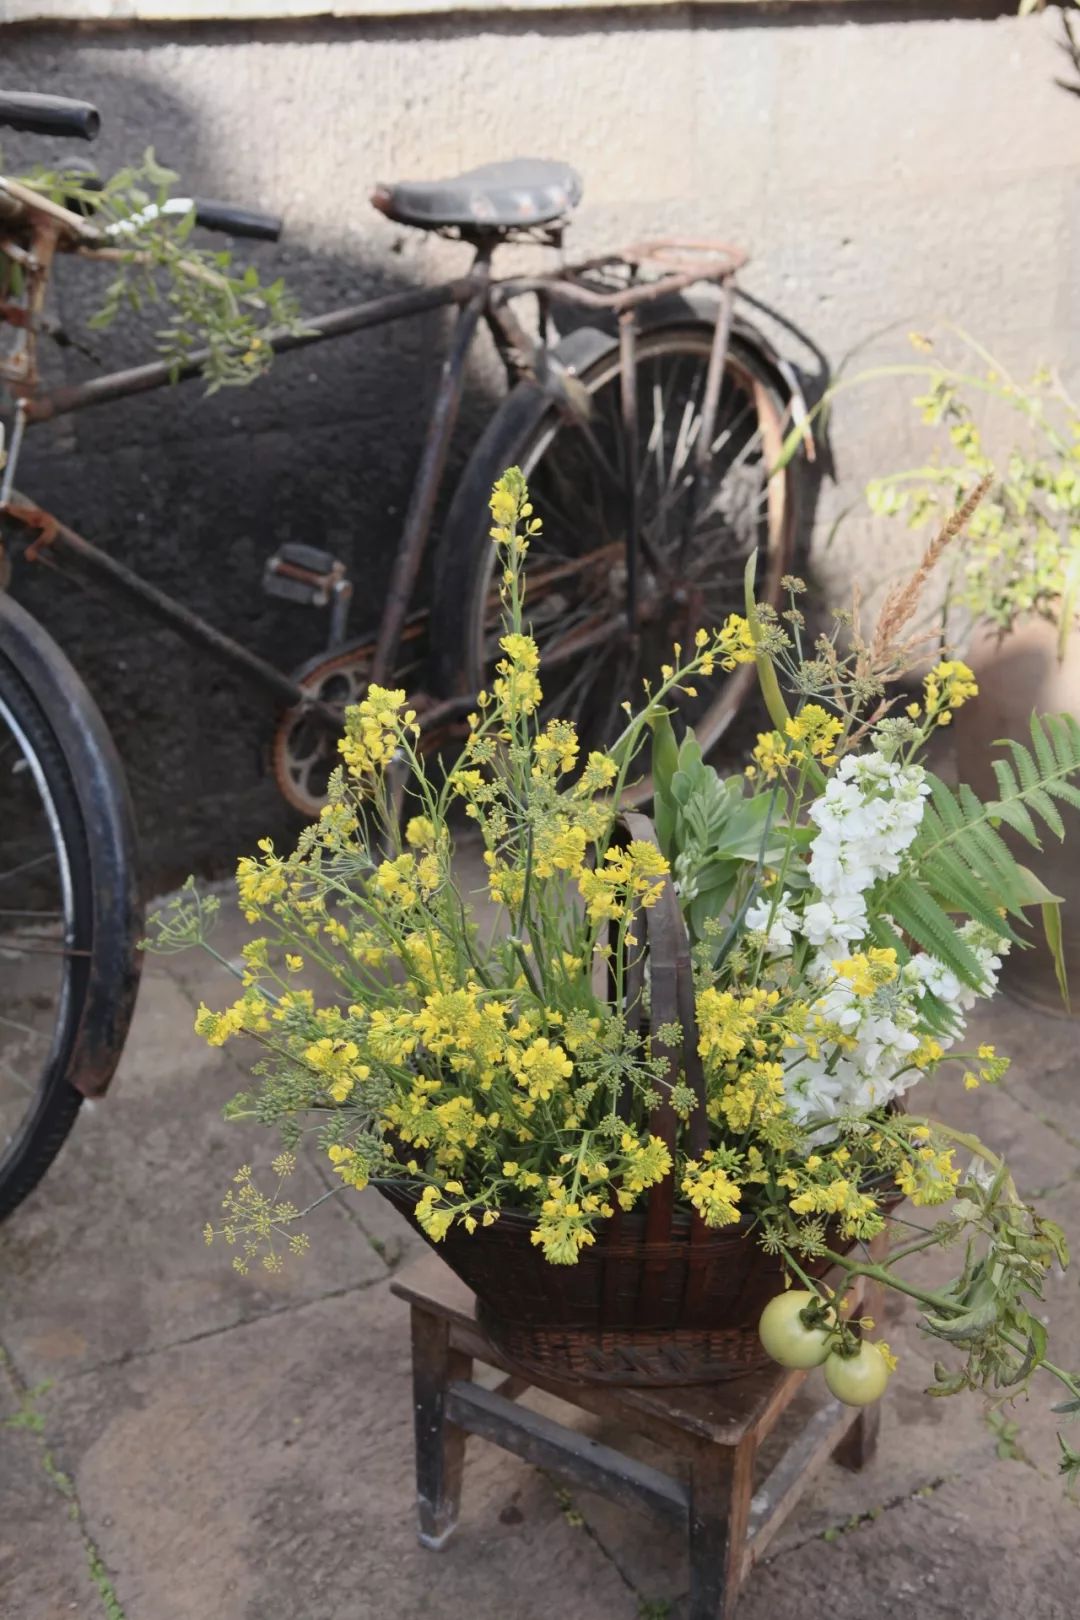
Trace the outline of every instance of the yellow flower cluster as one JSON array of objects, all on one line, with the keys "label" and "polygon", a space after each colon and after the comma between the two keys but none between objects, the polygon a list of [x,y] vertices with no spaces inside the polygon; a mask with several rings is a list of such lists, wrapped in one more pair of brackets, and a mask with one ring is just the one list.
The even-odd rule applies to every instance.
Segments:
[{"label": "yellow flower cluster", "polygon": [[759,1126],[770,1119],[782,1117],[786,1110],[783,1065],[777,1062],[759,1062],[737,1072],[737,1078],[725,1086],[721,1092],[717,1107],[709,1112],[722,1114],[731,1130],[740,1135],[754,1125]]},{"label": "yellow flower cluster", "polygon": [[696,1007],[699,1036],[698,1053],[706,1060],[727,1060],[736,1058],[746,1049],[758,1057],[764,1056],[768,1048],[767,1042],[758,1033],[759,1022],[777,1009],[780,999],[778,990],[755,987],[742,996],[710,985],[699,994]]},{"label": "yellow flower cluster", "polygon": [[785,729],[787,737],[801,746],[800,752],[793,757],[801,759],[801,748],[806,750],[828,767],[837,762],[834,748],[843,728],[841,721],[817,704],[806,704],[797,715],[787,721]]},{"label": "yellow flower cluster", "polygon": [[767,781],[772,781],[792,763],[794,756],[777,731],[758,734],[757,743],[753,751],[753,765],[747,767],[747,775],[755,775],[759,770]]},{"label": "yellow flower cluster", "polygon": [[531,1242],[543,1248],[545,1259],[554,1264],[575,1264],[582,1248],[595,1243],[595,1236],[589,1223],[590,1215],[599,1212],[600,1202],[593,1194],[590,1200],[593,1206],[591,1213],[585,1209],[585,1201],[576,1199],[557,1176],[549,1180],[548,1196],[542,1201],[538,1223],[531,1235]]},{"label": "yellow flower cluster", "polygon": [[838,976],[851,984],[853,990],[859,997],[869,997],[879,989],[895,980],[898,974],[897,954],[895,949],[871,947],[868,951],[859,953],[850,958],[834,961],[833,966]]},{"label": "yellow flower cluster", "polygon": [[[724,669],[730,671],[738,664],[753,662],[756,656],[756,649],[749,623],[745,617],[733,613],[728,617],[720,631],[716,633],[715,650]],[[713,671],[703,665],[702,672],[707,675]],[[705,632],[699,632],[698,646],[705,645],[699,638]]]},{"label": "yellow flower cluster", "polygon": [[511,1047],[506,1051],[507,1062],[518,1083],[534,1101],[548,1102],[573,1073],[573,1064],[562,1047],[549,1041],[548,1037],[538,1037],[520,1052]]},{"label": "yellow flower cluster", "polygon": [[926,718],[929,723],[940,726],[951,724],[953,712],[978,694],[978,686],[972,670],[961,660],[942,660],[924,677],[924,699]]},{"label": "yellow flower cluster", "polygon": [[377,777],[392,760],[405,732],[417,733],[415,711],[405,708],[406,691],[372,685],[361,702],[346,711],[345,733],[339,744],[341,755],[354,782],[363,791],[371,785],[366,779]]},{"label": "yellow flower cluster", "polygon": [[628,903],[635,901],[647,908],[653,906],[659,898],[669,867],[660,850],[653,843],[643,840],[631,840],[626,846],[607,849],[603,862],[595,868],[581,873],[578,883],[579,891],[586,903],[587,913],[591,921],[618,920],[626,915]]},{"label": "yellow flower cluster", "polygon": [[507,656],[497,664],[497,676],[493,687],[494,695],[503,716],[508,721],[532,715],[538,708],[542,698],[542,691],[538,675],[539,663],[539,652],[533,638],[520,633],[510,633],[501,638],[500,647]]},{"label": "yellow flower cluster", "polygon": [[371,1067],[359,1062],[359,1049],[354,1041],[325,1036],[309,1045],[303,1053],[307,1065],[322,1078],[331,1097],[336,1103],[344,1103],[358,1083],[370,1077]]},{"label": "yellow flower cluster", "polygon": [[984,1043],[977,1048],[977,1066],[970,1068],[963,1074],[963,1084],[967,1090],[977,1089],[982,1083],[997,1084],[1010,1067],[1010,1059],[997,1054],[996,1048],[992,1044]]},{"label": "yellow flower cluster", "polygon": [[355,1149],[339,1145],[332,1145],[328,1150],[328,1157],[333,1165],[336,1174],[340,1176],[346,1185],[361,1191],[369,1182],[368,1166]]},{"label": "yellow flower cluster", "polygon": [[842,1147],[825,1156],[811,1154],[800,1169],[792,1167],[777,1176],[778,1184],[790,1191],[789,1207],[796,1216],[821,1216],[838,1221],[843,1237],[868,1239],[883,1229],[884,1221],[874,1197],[859,1190],[857,1177],[852,1174],[849,1149]]},{"label": "yellow flower cluster", "polygon": [[242,1033],[258,1035],[266,1033],[271,1028],[272,1004],[258,988],[252,986],[231,1006],[220,1012],[214,1012],[203,1003],[199,1004],[194,1025],[195,1031],[213,1047],[223,1046],[230,1038]]},{"label": "yellow flower cluster", "polygon": [[710,1150],[704,1153],[701,1161],[690,1159],[686,1161],[681,1187],[695,1209],[709,1227],[720,1227],[738,1222],[742,1215],[738,1207],[742,1194],[741,1188],[731,1179],[727,1171],[715,1162],[715,1154]]},{"label": "yellow flower cluster", "polygon": [[834,765],[837,759],[835,747],[843,728],[841,721],[817,704],[806,704],[797,715],[787,720],[783,732],[773,731],[759,734],[752,756],[754,763],[746,769],[751,778],[760,773],[770,782],[790,767],[800,765],[810,756],[826,767]]},{"label": "yellow flower cluster", "polygon": [[912,1126],[910,1133],[916,1145],[912,1155],[902,1159],[895,1173],[896,1183],[915,1205],[931,1206],[946,1202],[952,1198],[960,1179],[960,1169],[954,1165],[954,1150],[950,1148],[936,1148],[931,1138],[931,1131],[926,1125]]}]

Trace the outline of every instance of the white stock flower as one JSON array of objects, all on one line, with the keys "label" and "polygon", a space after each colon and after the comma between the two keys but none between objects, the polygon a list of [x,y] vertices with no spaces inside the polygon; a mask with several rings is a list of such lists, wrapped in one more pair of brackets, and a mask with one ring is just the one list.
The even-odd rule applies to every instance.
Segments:
[{"label": "white stock flower", "polygon": [[838,956],[845,954],[849,945],[865,935],[867,922],[866,901],[862,894],[838,895],[811,903],[804,909],[801,931],[810,944],[818,948],[822,957],[829,961]]},{"label": "white stock flower", "polygon": [[790,896],[786,891],[774,905],[771,900],[761,899],[747,909],[745,921],[749,930],[766,932],[766,948],[769,956],[782,956],[790,953],[793,941],[793,932],[799,927],[799,920],[789,902]]}]

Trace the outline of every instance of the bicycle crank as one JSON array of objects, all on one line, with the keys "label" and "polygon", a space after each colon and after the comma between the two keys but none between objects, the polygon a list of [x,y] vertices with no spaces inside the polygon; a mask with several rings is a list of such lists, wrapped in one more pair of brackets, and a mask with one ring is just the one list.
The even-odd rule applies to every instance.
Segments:
[{"label": "bicycle crank", "polygon": [[[272,747],[272,763],[277,784],[285,799],[308,820],[317,819],[326,801],[329,776],[339,762],[338,734],[312,716],[306,706],[298,705],[283,712],[275,732]],[[347,707],[360,701],[366,692],[374,647],[372,639],[350,643],[332,655],[321,654],[297,670],[292,677],[310,698],[343,713]]]},{"label": "bicycle crank", "polygon": [[[338,746],[339,733],[311,713],[307,705],[297,705],[282,713],[272,742],[272,762],[276,782],[286,801],[310,821],[318,818],[325,803],[330,775],[340,761]],[[352,641],[331,653],[321,653],[300,667],[291,677],[310,699],[343,714],[348,707],[361,701],[367,690],[375,643],[372,637]],[[412,614],[403,631],[400,657],[392,682],[410,694],[409,701],[421,706],[426,700],[415,689],[426,651],[427,613]]]}]

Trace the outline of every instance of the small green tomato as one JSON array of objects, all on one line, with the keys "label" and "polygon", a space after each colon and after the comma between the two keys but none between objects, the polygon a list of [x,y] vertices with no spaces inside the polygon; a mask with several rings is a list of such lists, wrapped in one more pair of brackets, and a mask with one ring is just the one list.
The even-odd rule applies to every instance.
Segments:
[{"label": "small green tomato", "polygon": [[843,1403],[852,1406],[867,1406],[878,1400],[884,1394],[890,1375],[889,1367],[877,1344],[863,1340],[854,1354],[845,1356],[834,1350],[825,1361],[825,1380],[832,1394]]},{"label": "small green tomato", "polygon": [[764,1348],[770,1357],[784,1367],[806,1369],[821,1365],[830,1354],[833,1336],[828,1327],[808,1325],[801,1314],[809,1307],[822,1305],[819,1295],[806,1290],[793,1290],[772,1299],[764,1309],[759,1324],[759,1337]]}]

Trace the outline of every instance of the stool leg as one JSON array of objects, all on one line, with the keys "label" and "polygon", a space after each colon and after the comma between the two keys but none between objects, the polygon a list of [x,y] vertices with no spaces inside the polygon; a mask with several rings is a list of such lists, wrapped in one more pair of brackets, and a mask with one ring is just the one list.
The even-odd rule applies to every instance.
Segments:
[{"label": "stool leg", "polygon": [[[875,1454],[881,1421],[881,1402],[862,1409],[833,1454],[835,1462],[856,1472],[869,1464]],[[863,1294],[862,1313],[874,1319],[878,1333],[883,1329],[884,1289],[878,1282],[868,1282]],[[869,1250],[871,1257],[880,1264],[888,1256],[888,1228],[870,1241]]]},{"label": "stool leg", "polygon": [[861,1470],[870,1462],[875,1454],[880,1426],[880,1402],[862,1409],[833,1453],[834,1460],[843,1467],[853,1471]]},{"label": "stool leg", "polygon": [[454,1530],[458,1516],[466,1437],[465,1432],[445,1419],[446,1388],[451,1381],[469,1379],[472,1368],[471,1358],[450,1346],[448,1321],[414,1305],[411,1314],[417,1493],[418,1537],[421,1545],[435,1550],[443,1546]]},{"label": "stool leg", "polygon": [[756,1446],[750,1435],[733,1448],[710,1444],[700,1446],[691,1457],[689,1531],[690,1587],[689,1620],[732,1620],[742,1579]]}]

